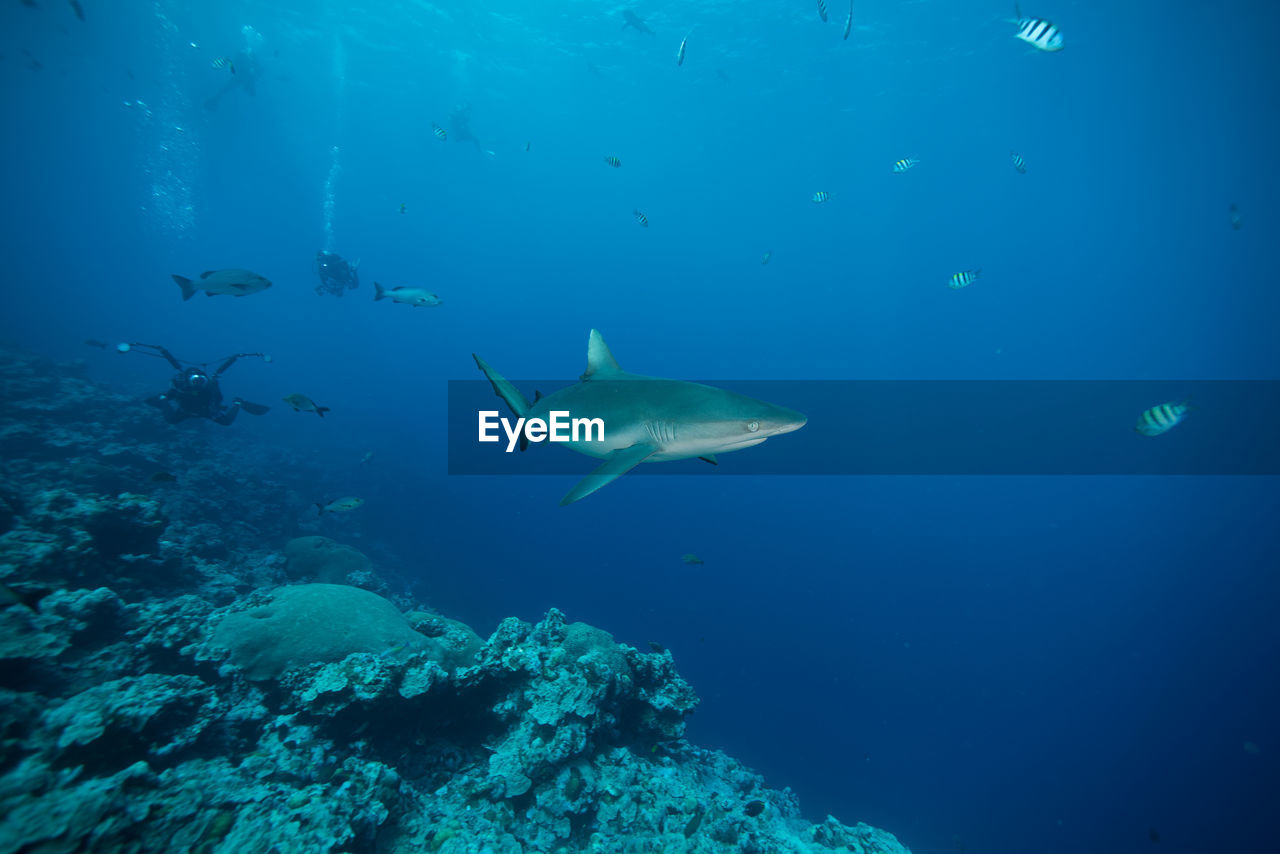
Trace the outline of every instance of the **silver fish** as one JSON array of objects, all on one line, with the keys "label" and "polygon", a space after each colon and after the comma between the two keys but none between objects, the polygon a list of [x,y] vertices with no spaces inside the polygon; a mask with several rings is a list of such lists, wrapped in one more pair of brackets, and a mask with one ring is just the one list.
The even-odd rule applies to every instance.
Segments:
[{"label": "silver fish", "polygon": [[292,407],[294,411],[309,412],[315,412],[318,416],[323,417],[325,412],[332,411],[329,407],[320,406],[307,396],[299,393],[291,393],[282,399]]},{"label": "silver fish", "polygon": [[209,296],[222,294],[240,297],[259,292],[271,287],[272,282],[260,275],[244,269],[226,269],[228,270],[208,271],[201,274],[197,282],[175,274],[170,275],[181,289],[184,302],[202,290]]},{"label": "silver fish", "polygon": [[388,289],[374,281],[375,295],[374,302],[384,299],[390,299],[395,302],[416,307],[441,305],[442,300],[436,295],[419,288],[399,287]]},{"label": "silver fish", "polygon": [[332,501],[327,504],[318,503],[315,505],[318,509],[320,514],[329,513],[349,512],[363,505],[364,499],[356,497],[344,497]]}]

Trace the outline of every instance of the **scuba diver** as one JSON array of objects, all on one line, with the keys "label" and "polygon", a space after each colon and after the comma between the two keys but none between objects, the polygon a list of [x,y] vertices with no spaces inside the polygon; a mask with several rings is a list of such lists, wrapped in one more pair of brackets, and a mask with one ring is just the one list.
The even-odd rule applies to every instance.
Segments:
[{"label": "scuba diver", "polygon": [[346,289],[358,288],[359,284],[357,271],[359,260],[354,263],[349,262],[334,252],[327,250],[319,250],[316,255],[316,270],[321,282],[315,289],[317,295],[330,294],[341,297]]},{"label": "scuba diver", "polygon": [[126,353],[138,348],[140,353],[165,359],[177,372],[171,381],[171,387],[164,392],[147,399],[146,404],[162,409],[166,423],[175,424],[189,418],[205,418],[224,426],[231,425],[241,409],[253,415],[261,415],[269,411],[269,407],[235,398],[225,407],[217,378],[241,357],[257,356],[269,362],[272,357],[261,353],[238,353],[225,358],[217,369],[210,374],[205,363],[189,365],[178,360],[162,346],[136,343],[120,343],[116,348],[119,353]]},{"label": "scuba diver", "polygon": [[494,152],[485,148],[481,142],[473,133],[470,128],[471,116],[471,104],[459,104],[454,107],[449,117],[450,132],[456,142],[470,142],[476,146],[477,150],[492,156]]}]

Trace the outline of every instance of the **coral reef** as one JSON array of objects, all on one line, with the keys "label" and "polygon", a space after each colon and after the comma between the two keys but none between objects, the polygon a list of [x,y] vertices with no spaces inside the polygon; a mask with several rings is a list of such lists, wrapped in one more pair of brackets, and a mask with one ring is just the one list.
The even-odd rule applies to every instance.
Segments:
[{"label": "coral reef", "polygon": [[[804,820],[794,794],[768,789],[761,777],[723,754],[687,743],[683,727],[699,700],[667,651],[641,652],[552,608],[537,624],[506,618],[487,639],[403,594],[392,600],[379,562],[325,537],[297,536],[301,497],[284,482],[251,479],[232,457],[201,446],[199,433],[168,432],[139,418],[128,400],[93,387],[81,370],[0,351],[0,584],[0,848],[0,853],[86,851],[475,852],[907,852],[892,835],[874,828]],[[183,475],[156,488],[146,473],[160,467]]]}]

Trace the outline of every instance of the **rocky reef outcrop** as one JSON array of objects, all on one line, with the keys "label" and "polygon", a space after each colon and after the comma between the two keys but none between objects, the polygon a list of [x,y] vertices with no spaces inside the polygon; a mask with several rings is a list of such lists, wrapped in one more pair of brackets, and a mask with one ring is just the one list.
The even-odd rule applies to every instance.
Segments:
[{"label": "rocky reef outcrop", "polygon": [[[100,851],[461,852],[906,852],[891,834],[865,826],[806,822],[792,793],[769,789],[762,778],[722,753],[697,747],[684,738],[685,721],[699,700],[668,651],[640,651],[553,609],[536,623],[506,618],[488,638],[404,595],[391,599],[377,562],[352,548],[278,522],[280,508],[306,505],[286,483],[252,479],[192,433],[157,440],[154,426],[133,421],[128,401],[92,386],[78,370],[0,351],[0,735],[0,853]],[[181,479],[150,487],[150,469],[174,470],[190,459]],[[105,447],[118,462],[110,476],[83,462],[102,459]],[[227,515],[216,504],[234,499],[239,512]]]}]

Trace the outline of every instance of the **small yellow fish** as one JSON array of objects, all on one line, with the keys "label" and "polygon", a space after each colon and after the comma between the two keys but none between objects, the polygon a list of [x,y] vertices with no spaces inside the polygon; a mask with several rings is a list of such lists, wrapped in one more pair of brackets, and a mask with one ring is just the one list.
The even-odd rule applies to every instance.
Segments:
[{"label": "small yellow fish", "polygon": [[907,171],[915,166],[919,164],[920,160],[912,158],[905,158],[897,161],[896,160],[893,166],[893,172],[896,174],[900,174]]},{"label": "small yellow fish", "polygon": [[402,215],[406,213],[406,203],[401,203],[399,206],[399,213]]},{"label": "small yellow fish", "polygon": [[615,156],[607,156],[603,158],[606,163],[610,166],[614,168],[619,168],[622,164],[619,158]]},{"label": "small yellow fish", "polygon": [[1135,431],[1141,435],[1151,437],[1161,435],[1179,424],[1185,417],[1189,409],[1188,403],[1184,401],[1179,403],[1166,403],[1151,407],[1141,414],[1135,426]]},{"label": "small yellow fish", "polygon": [[443,128],[433,123],[432,126],[432,132],[435,137],[441,141],[447,141],[447,133]]},{"label": "small yellow fish", "polygon": [[771,251],[766,251],[763,256],[761,263],[765,265],[769,264],[771,257]]},{"label": "small yellow fish", "polygon": [[216,70],[228,69],[234,75],[236,72],[233,62],[229,57],[217,57],[211,61],[211,67]]},{"label": "small yellow fish", "polygon": [[831,198],[830,194],[824,191],[819,191],[812,194],[811,201],[816,204],[820,204],[825,202]]},{"label": "small yellow fish", "polygon": [[643,227],[649,227],[649,221],[646,215],[637,209],[638,210],[633,210],[633,215],[638,223]]},{"label": "small yellow fish", "polygon": [[1021,174],[1026,174],[1026,163],[1024,158],[1018,153],[1014,151],[1010,151],[1010,157],[1015,170]]},{"label": "small yellow fish", "polygon": [[692,565],[702,565],[706,562],[695,554],[687,553],[682,555],[681,559],[685,564]]},{"label": "small yellow fish", "polygon": [[328,512],[330,513],[349,512],[363,505],[364,501],[362,498],[354,497],[345,497],[337,499],[326,504],[316,504],[320,514]]},{"label": "small yellow fish", "polygon": [[970,271],[964,271],[953,274],[948,283],[948,286],[953,289],[960,289],[968,286],[978,279],[981,273],[981,269]]}]

